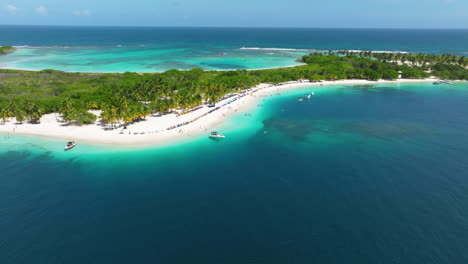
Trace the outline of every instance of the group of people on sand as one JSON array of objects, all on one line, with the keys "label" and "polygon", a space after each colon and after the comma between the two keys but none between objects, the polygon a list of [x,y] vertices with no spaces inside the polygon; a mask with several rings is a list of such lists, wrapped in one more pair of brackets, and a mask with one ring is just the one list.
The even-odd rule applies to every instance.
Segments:
[{"label": "group of people on sand", "polygon": [[[247,90],[242,93],[236,94],[231,94],[222,98],[217,101],[222,101],[231,98],[233,98],[223,103],[222,105],[215,107],[207,112],[192,119],[188,121],[175,125],[171,126],[166,129],[158,130],[159,131],[148,132],[148,135],[149,134],[162,132],[166,130],[169,131],[178,128],[180,128],[187,125],[195,122],[201,118],[220,109],[221,108],[232,103],[249,94],[251,94],[256,91]],[[198,106],[183,114],[187,114],[203,108],[203,106]],[[140,135],[147,134],[147,133],[143,132],[137,133],[139,132],[135,132],[134,135],[137,135],[142,134]],[[179,133],[183,133],[183,129],[179,129]],[[179,115],[176,116],[180,116],[180,113]],[[123,134],[122,131],[121,134]],[[131,134],[130,131],[129,134]],[[236,111],[237,113],[237,108]]]},{"label": "group of people on sand", "polygon": [[[182,127],[195,122],[201,118],[206,116],[211,113],[216,111],[223,107],[232,103],[247,95],[252,95],[260,89],[248,89],[241,93],[230,94],[218,100],[218,102],[233,98],[223,103],[221,106],[215,107],[209,111],[190,120],[176,125],[171,126],[165,129],[160,130],[151,132],[148,132],[149,134],[162,132],[164,131],[168,131]],[[262,88],[266,88],[273,87],[287,85],[302,83],[308,83],[312,81],[306,80],[298,80],[296,81],[291,81],[282,83],[274,84],[270,84]],[[197,106],[182,114],[176,115],[179,116],[187,114],[203,108],[203,106]],[[145,132],[137,133],[135,131],[134,135],[142,134],[146,134]],[[183,133],[183,129],[179,129],[179,133]],[[222,115],[225,117],[225,114]],[[237,112],[237,108],[235,111]],[[258,105],[261,106],[263,105]]]},{"label": "group of people on sand", "polygon": [[291,85],[291,84],[308,83],[312,82],[311,81],[306,79],[299,79],[301,80],[293,81],[286,82],[275,84],[270,85],[270,87],[275,86]]},{"label": "group of people on sand", "polygon": [[203,117],[206,116],[211,113],[218,110],[224,106],[228,105],[234,102],[247,95],[247,92],[242,93],[238,94],[233,94],[226,97],[220,99],[220,101],[223,100],[225,100],[229,98],[233,98],[220,106],[216,107],[205,113],[189,121],[167,128],[167,130],[170,130],[184,126],[194,122]]},{"label": "group of people on sand", "polygon": [[[226,100],[232,98],[224,103],[220,106],[215,107],[209,111],[190,120],[185,122],[180,123],[158,131],[148,132],[149,134],[162,132],[164,131],[168,131],[182,127],[195,122],[201,118],[206,116],[211,113],[216,111],[223,107],[232,103],[247,95],[252,95],[260,89],[260,88],[256,89],[248,89],[241,93],[237,94],[238,93],[231,94],[219,99],[218,102]],[[282,83],[274,84],[269,84],[262,88],[267,88],[280,86],[287,85],[302,83],[308,83],[312,81],[306,80],[298,80],[296,81],[291,81]],[[203,106],[198,106],[193,108],[186,112],[176,115],[179,116],[184,115],[195,111],[203,108]],[[144,132],[139,133],[135,132],[134,135],[143,134],[147,134]],[[179,129],[179,133],[183,133],[183,129]],[[227,115],[223,114],[223,118]],[[258,106],[262,106],[260,103]],[[235,111],[237,112],[237,108]]]}]

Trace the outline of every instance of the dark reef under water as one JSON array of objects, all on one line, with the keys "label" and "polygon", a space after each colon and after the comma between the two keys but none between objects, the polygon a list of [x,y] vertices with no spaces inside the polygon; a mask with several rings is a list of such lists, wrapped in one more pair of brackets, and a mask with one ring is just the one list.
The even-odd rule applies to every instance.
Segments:
[{"label": "dark reef under water", "polygon": [[[468,160],[467,83],[457,83],[449,88],[422,84],[319,87],[288,91],[262,102],[263,106],[247,115],[241,113],[219,128],[228,138],[218,142],[202,138],[184,144],[141,150],[115,150],[81,144],[71,152],[65,153],[53,150],[62,146],[62,142],[23,137],[2,138],[0,148],[0,264],[39,263],[338,263],[396,263],[468,263]],[[317,95],[300,103],[296,98],[311,90]]]}]

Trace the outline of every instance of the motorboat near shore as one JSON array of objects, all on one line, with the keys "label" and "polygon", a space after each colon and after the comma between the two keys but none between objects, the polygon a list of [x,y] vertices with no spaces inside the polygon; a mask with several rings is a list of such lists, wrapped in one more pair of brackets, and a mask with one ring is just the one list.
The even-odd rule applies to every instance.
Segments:
[{"label": "motorboat near shore", "polygon": [[304,100],[305,99],[309,99],[316,94],[313,92],[309,93],[311,94],[306,94],[302,97],[298,98],[299,103],[300,102]]},{"label": "motorboat near shore", "polygon": [[67,142],[67,143],[64,149],[66,151],[71,149],[75,147],[76,145],[74,141],[71,141]]},{"label": "motorboat near shore", "polygon": [[309,93],[311,94],[306,94],[304,97],[304,98],[309,99],[316,94],[313,92]]},{"label": "motorboat near shore", "polygon": [[211,132],[210,136],[209,137],[213,139],[224,139],[225,137],[224,135],[217,132]]}]

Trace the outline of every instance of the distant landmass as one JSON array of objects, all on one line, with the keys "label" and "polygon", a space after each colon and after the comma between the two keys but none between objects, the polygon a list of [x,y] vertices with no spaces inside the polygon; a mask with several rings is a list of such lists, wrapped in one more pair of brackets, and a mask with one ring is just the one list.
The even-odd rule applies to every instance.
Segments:
[{"label": "distant landmass", "polygon": [[1,46],[0,49],[0,55],[3,55],[15,52],[16,50],[17,49],[12,46]]}]

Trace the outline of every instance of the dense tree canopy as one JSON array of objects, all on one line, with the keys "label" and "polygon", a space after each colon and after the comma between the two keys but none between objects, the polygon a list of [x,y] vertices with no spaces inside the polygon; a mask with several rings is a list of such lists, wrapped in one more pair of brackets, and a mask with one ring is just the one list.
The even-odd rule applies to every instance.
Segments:
[{"label": "dense tree canopy", "polygon": [[187,71],[172,70],[162,73],[147,74],[125,73],[94,74],[90,73],[70,73],[52,70],[45,70],[37,72],[13,70],[0,70],[0,121],[15,117],[18,122],[30,121],[37,122],[44,113],[59,112],[64,121],[85,124],[95,122],[96,117],[87,110],[102,110],[101,117],[109,123],[114,123],[119,121],[128,122],[147,117],[151,112],[162,112],[174,108],[191,108],[204,102],[213,102],[229,93],[243,90],[261,83],[277,83],[301,79],[318,80],[363,79],[375,80],[382,79],[397,79],[400,71],[403,78],[423,78],[431,75],[452,79],[468,79],[465,58],[449,55],[425,55],[395,54],[363,52],[359,53],[337,52],[337,54],[327,54],[315,53],[303,57],[302,61],[305,65],[295,67],[264,70],[206,71],[198,68]]}]

